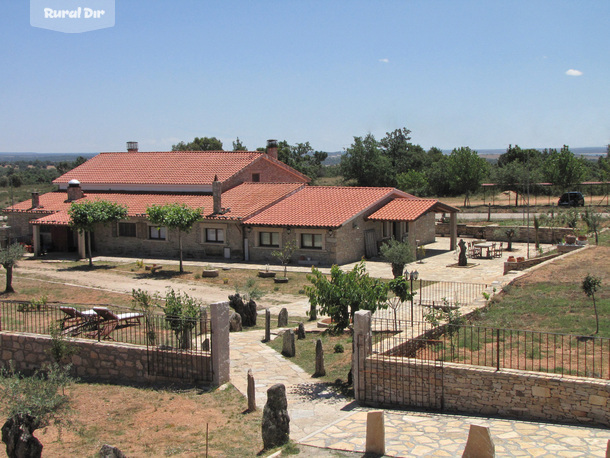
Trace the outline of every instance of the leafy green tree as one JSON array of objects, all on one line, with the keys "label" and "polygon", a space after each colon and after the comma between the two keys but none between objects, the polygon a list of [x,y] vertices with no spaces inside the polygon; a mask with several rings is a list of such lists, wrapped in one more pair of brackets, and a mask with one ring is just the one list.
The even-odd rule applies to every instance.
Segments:
[{"label": "leafy green tree", "polygon": [[585,178],[586,169],[584,163],[584,159],[575,157],[567,145],[564,145],[560,151],[553,149],[550,150],[545,160],[544,167],[545,178],[549,181],[558,186],[564,191],[573,185],[580,183]]},{"label": "leafy green tree", "polygon": [[147,217],[153,224],[166,227],[172,229],[178,230],[179,251],[180,259],[180,273],[184,273],[183,265],[182,232],[189,233],[194,224],[202,218],[202,209],[193,209],[184,204],[173,203],[164,205],[154,205],[147,208]]},{"label": "leafy green tree", "polygon": [[382,154],[388,158],[394,173],[403,173],[411,170],[415,170],[419,171],[423,169],[427,159],[427,154],[423,148],[410,142],[411,138],[410,135],[411,131],[406,128],[401,128],[391,132],[387,132],[385,137],[380,140],[379,144]]},{"label": "leafy green tree", "polygon": [[431,194],[437,196],[448,196],[452,194],[451,181],[452,172],[450,169],[449,160],[449,156],[442,156],[438,161],[433,163],[427,172],[427,176]]},{"label": "leafy green tree", "polygon": [[469,147],[461,147],[453,150],[449,157],[448,162],[449,169],[451,174],[450,179],[451,187],[456,194],[465,194],[464,206],[466,206],[470,194],[478,191],[483,180],[488,172],[488,165],[487,161],[479,156],[476,151],[471,150]]},{"label": "leafy green tree", "polygon": [[322,175],[323,163],[328,155],[326,152],[318,151],[314,151],[309,142],[301,143],[294,145],[289,145],[287,141],[283,140],[278,143],[278,159],[291,167],[306,175],[314,181]]},{"label": "leafy green tree", "polygon": [[366,137],[354,137],[354,141],[341,158],[341,170],[345,180],[353,180],[357,186],[392,186],[394,177],[391,160],[387,156],[383,154],[379,144],[373,135],[369,133]]},{"label": "leafy green tree", "polygon": [[201,315],[201,306],[200,302],[184,293],[176,293],[173,288],[169,288],[165,297],[165,305],[164,309],[166,321],[175,334],[177,339],[179,348],[183,349],[187,349],[191,348],[192,334],[192,330],[196,325]]},{"label": "leafy green tree", "polygon": [[240,141],[239,137],[237,137],[235,141],[232,142],[233,150],[234,151],[246,151],[248,150],[246,146]]},{"label": "leafy green tree", "polygon": [[271,253],[273,257],[277,258],[284,267],[284,278],[287,278],[287,265],[290,261],[293,253],[296,251],[297,247],[296,241],[292,240],[284,244],[283,248],[280,250],[276,250]]},{"label": "leafy green tree", "polygon": [[396,186],[399,189],[417,196],[422,196],[429,195],[429,185],[427,177],[424,172],[414,170],[410,170],[407,172],[398,174],[396,178],[397,183]]},{"label": "leafy green tree", "polygon": [[374,311],[378,309],[387,307],[387,285],[379,279],[375,279],[369,276],[366,270],[364,261],[360,261],[351,271],[344,272],[336,264],[331,267],[330,279],[313,266],[312,271],[307,277],[312,284],[305,287],[305,292],[309,298],[312,309],[319,308],[320,312],[331,317],[333,331],[340,332],[349,327],[351,321],[356,311],[361,309]]},{"label": "leafy green tree", "polygon": [[60,175],[62,175],[82,164],[87,161],[83,156],[79,156],[73,161],[61,161],[56,165],[56,169]]},{"label": "leafy green tree", "polygon": [[192,142],[186,143],[182,141],[177,144],[172,145],[172,151],[223,151],[222,142],[215,137],[195,137]]},{"label": "leafy green tree", "polygon": [[606,219],[602,214],[591,209],[587,208],[584,213],[581,214],[581,217],[587,226],[589,231],[594,233],[595,237],[595,242],[598,246],[598,236],[599,232],[603,225]]},{"label": "leafy green tree", "polygon": [[586,295],[592,298],[593,302],[596,320],[596,330],[595,334],[598,334],[599,330],[599,321],[598,312],[596,307],[595,294],[601,287],[601,278],[597,277],[587,274],[582,284],[582,288]]},{"label": "leafy green tree", "polygon": [[112,223],[127,217],[127,207],[114,202],[101,200],[95,201],[73,202],[68,211],[71,219],[70,225],[81,233],[87,234],[87,246],[89,262],[89,267],[93,266],[92,258],[91,239],[91,234],[96,225]]},{"label": "leafy green tree", "polygon": [[388,306],[393,310],[394,326],[394,330],[398,332],[397,313],[397,309],[405,302],[412,300],[415,294],[409,290],[409,283],[403,276],[399,276],[388,282],[388,289],[395,295],[388,300]]},{"label": "leafy green tree", "polygon": [[409,263],[415,261],[414,249],[408,241],[401,242],[393,238],[392,239],[380,246],[380,253],[383,260],[391,264],[394,278],[397,278],[403,275],[404,267]]},{"label": "leafy green tree", "polygon": [[498,159],[497,167],[503,167],[512,163],[528,164],[533,167],[539,167],[543,160],[542,153],[536,149],[522,149],[517,145],[513,146],[509,145],[506,152],[501,155]]},{"label": "leafy green tree", "polygon": [[4,293],[11,293],[15,291],[12,285],[13,270],[17,263],[23,256],[25,251],[23,245],[16,243],[8,246],[7,248],[0,250],[0,265],[5,268],[6,274],[6,285]]}]

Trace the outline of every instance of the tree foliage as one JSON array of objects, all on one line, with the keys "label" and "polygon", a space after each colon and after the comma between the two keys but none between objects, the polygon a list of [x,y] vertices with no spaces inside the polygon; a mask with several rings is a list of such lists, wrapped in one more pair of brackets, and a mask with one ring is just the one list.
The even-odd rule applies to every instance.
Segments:
[{"label": "tree foliage", "polygon": [[118,221],[127,217],[127,207],[114,202],[102,200],[93,201],[73,202],[68,211],[71,220],[70,225],[81,233],[88,233],[87,242],[89,262],[89,266],[92,266],[91,233],[97,224],[106,224]]},{"label": "tree foliage", "polygon": [[202,218],[202,209],[194,209],[184,204],[171,203],[164,205],[153,205],[147,208],[147,217],[153,224],[173,229],[178,230],[180,261],[180,272],[183,272],[182,232],[190,232],[194,224]]},{"label": "tree foliage", "polygon": [[477,152],[467,147],[461,147],[453,150],[448,159],[448,164],[451,174],[449,178],[452,188],[455,193],[465,195],[464,206],[466,205],[469,195],[479,190],[481,184],[488,172],[488,164],[486,160],[478,156]]},{"label": "tree foliage", "polygon": [[192,142],[186,143],[183,141],[179,142],[178,144],[172,145],[172,151],[223,151],[222,142],[215,137],[195,137]]},{"label": "tree foliage", "polygon": [[387,298],[388,288],[386,284],[380,280],[370,277],[366,271],[365,264],[362,260],[350,271],[344,272],[336,264],[331,267],[330,279],[313,266],[312,271],[307,277],[312,284],[305,287],[305,291],[313,308],[318,308],[322,314],[330,316],[332,320],[332,327],[334,331],[340,332],[347,328],[356,311],[361,309],[374,311],[378,309],[387,307]]},{"label": "tree foliage", "polygon": [[564,191],[573,185],[581,182],[586,175],[586,167],[583,159],[575,157],[566,144],[559,150],[551,149],[546,156],[544,164],[544,172],[546,180],[558,186]]},{"label": "tree foliage", "polygon": [[21,244],[13,243],[6,248],[0,250],[0,263],[6,272],[6,284],[4,293],[11,293],[15,291],[12,285],[13,270],[17,263],[23,256],[25,252],[24,248]]},{"label": "tree foliage", "polygon": [[393,172],[391,165],[391,159],[383,154],[379,144],[373,135],[369,133],[364,138],[360,137],[354,137],[354,141],[341,158],[341,170],[345,180],[353,180],[356,186],[392,186]]},{"label": "tree foliage", "polygon": [[402,277],[405,266],[411,262],[415,261],[415,254],[412,246],[408,241],[400,242],[392,237],[392,239],[380,246],[380,253],[383,260],[391,264],[394,278]]},{"label": "tree foliage", "polygon": [[201,305],[199,301],[185,293],[176,292],[170,287],[166,293],[164,310],[165,314],[165,319],[169,326],[174,331],[180,349],[188,349],[191,347],[192,331],[201,315]]},{"label": "tree foliage", "polygon": [[283,248],[279,250],[272,251],[271,255],[279,260],[279,261],[284,267],[284,278],[287,278],[287,265],[290,261],[293,254],[297,248],[297,244],[295,240],[291,240],[284,244]]},{"label": "tree foliage", "polygon": [[238,136],[235,141],[232,142],[232,146],[233,146],[232,150],[235,151],[246,151],[248,150],[246,146],[243,144],[239,138]]},{"label": "tree foliage", "polygon": [[314,181],[321,176],[323,166],[322,164],[328,155],[326,152],[319,151],[315,151],[308,142],[291,145],[285,140],[278,142],[278,160],[297,170],[310,178]]},{"label": "tree foliage", "polygon": [[595,297],[595,293],[600,289],[601,285],[601,278],[597,277],[587,274],[583,281],[582,286],[583,290],[587,296],[592,298],[593,302],[596,320],[596,329],[595,334],[598,334],[599,330],[599,320],[598,313],[596,305]]}]

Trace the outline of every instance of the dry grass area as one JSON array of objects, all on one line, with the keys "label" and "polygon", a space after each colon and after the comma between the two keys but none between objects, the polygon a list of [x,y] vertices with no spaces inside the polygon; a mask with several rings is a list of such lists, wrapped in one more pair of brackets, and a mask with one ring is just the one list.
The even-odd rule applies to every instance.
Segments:
[{"label": "dry grass area", "polygon": [[70,388],[70,395],[74,406],[72,414],[73,426],[59,434],[57,428],[52,426],[34,433],[44,445],[43,456],[53,456],[94,457],[104,443],[119,447],[128,457],[163,457],[167,456],[196,457],[206,456],[206,427],[208,431],[208,454],[213,457],[240,456],[254,456],[262,449],[261,428],[261,410],[246,414],[247,402],[233,387],[206,393],[195,390],[179,391],[96,384],[77,383]]}]

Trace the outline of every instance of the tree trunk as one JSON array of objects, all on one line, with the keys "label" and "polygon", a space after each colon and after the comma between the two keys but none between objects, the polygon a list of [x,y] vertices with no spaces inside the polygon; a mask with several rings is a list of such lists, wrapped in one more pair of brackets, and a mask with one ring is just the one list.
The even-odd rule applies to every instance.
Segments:
[{"label": "tree trunk", "polygon": [[12,285],[13,270],[13,266],[9,266],[5,266],[6,272],[6,287],[4,293],[10,293],[14,292]]},{"label": "tree trunk", "polygon": [[183,258],[182,241],[181,232],[179,229],[178,233],[179,241],[179,252],[180,264],[179,262],[180,267],[179,269],[180,273],[183,273]]}]

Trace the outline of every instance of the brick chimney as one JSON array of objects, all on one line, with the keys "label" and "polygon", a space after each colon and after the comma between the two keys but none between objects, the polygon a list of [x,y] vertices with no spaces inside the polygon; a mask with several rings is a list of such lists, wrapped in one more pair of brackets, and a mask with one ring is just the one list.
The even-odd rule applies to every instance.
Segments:
[{"label": "brick chimney", "polygon": [[69,181],[67,191],[68,201],[71,202],[79,199],[83,197],[84,195],[83,191],[78,180],[73,179]]},{"label": "brick chimney", "polygon": [[131,142],[127,142],[127,151],[130,152],[138,152],[138,142],[129,141]]},{"label": "brick chimney", "polygon": [[212,184],[213,206],[213,214],[220,214],[222,210],[221,202],[222,184],[218,180],[217,174],[215,175],[214,180]]},{"label": "brick chimney", "polygon": [[37,192],[32,192],[31,195],[32,201],[31,206],[32,204],[31,208],[34,209],[38,208],[40,206],[39,193]]},{"label": "brick chimney", "polygon": [[278,144],[277,140],[273,139],[271,139],[267,141],[267,154],[275,159],[278,159]]}]

